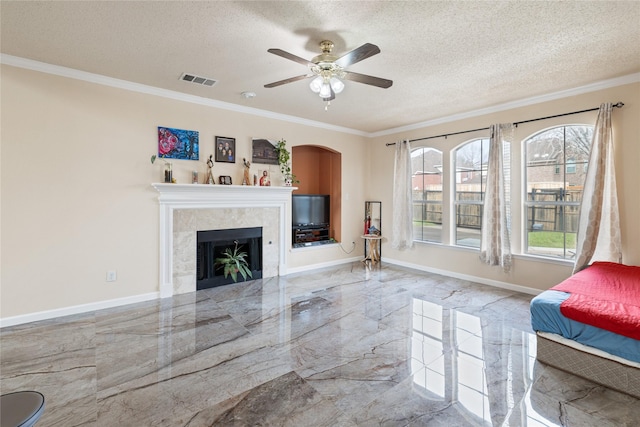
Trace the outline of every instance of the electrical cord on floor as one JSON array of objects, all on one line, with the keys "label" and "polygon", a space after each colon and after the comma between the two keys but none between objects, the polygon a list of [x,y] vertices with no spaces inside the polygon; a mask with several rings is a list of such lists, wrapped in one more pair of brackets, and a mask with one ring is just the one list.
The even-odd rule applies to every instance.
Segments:
[{"label": "electrical cord on floor", "polygon": [[352,241],[352,247],[350,251],[345,250],[342,244],[342,242],[339,243],[341,250],[347,254],[348,254],[352,253],[355,249],[356,245],[355,241]]}]

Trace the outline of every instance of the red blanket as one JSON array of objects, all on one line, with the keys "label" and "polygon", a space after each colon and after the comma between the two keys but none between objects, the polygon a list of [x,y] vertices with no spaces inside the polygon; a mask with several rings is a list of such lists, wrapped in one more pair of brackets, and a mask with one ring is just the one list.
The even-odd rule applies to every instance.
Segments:
[{"label": "red blanket", "polygon": [[640,341],[640,267],[604,262],[596,262],[550,289],[572,293],[561,305],[560,310],[565,317]]}]

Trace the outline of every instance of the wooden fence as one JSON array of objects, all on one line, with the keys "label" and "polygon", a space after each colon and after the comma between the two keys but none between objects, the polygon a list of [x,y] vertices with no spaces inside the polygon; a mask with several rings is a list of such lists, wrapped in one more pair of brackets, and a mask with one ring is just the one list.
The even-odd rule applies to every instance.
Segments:
[{"label": "wooden fence", "polygon": [[[533,205],[528,207],[527,224],[528,231],[556,231],[577,232],[580,207],[575,205],[557,205],[553,206],[545,205]],[[526,195],[529,202],[579,202],[582,195],[582,189],[567,189],[558,188],[556,189],[534,189]]]},{"label": "wooden fence", "polygon": [[[529,231],[557,231],[576,232],[579,218],[579,206],[565,206],[534,205],[528,207],[528,220],[527,227]],[[421,192],[414,191],[414,200],[419,200],[421,193],[424,201],[437,203],[424,203],[414,202],[413,208],[414,220],[419,218],[424,221],[437,224],[442,224],[442,191],[426,191]],[[481,229],[482,204],[458,204],[456,211],[456,223],[458,227]],[[569,202],[578,201],[583,190],[564,190],[560,189],[550,190],[534,190],[527,195],[529,202],[546,202],[563,200]],[[457,200],[468,201],[481,201],[481,192],[463,191],[456,194]]]}]

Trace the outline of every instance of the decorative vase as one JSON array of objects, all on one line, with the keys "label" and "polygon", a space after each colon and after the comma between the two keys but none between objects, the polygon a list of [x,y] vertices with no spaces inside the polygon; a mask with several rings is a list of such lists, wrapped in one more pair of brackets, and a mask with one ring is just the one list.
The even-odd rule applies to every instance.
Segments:
[{"label": "decorative vase", "polygon": [[168,162],[165,163],[164,174],[164,182],[167,183],[172,183],[172,178],[173,180],[172,173],[172,164]]}]

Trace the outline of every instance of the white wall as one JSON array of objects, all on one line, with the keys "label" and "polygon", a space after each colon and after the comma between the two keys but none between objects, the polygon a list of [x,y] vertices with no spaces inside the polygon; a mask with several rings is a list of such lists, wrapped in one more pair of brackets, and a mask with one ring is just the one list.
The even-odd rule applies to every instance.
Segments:
[{"label": "white wall", "polygon": [[[362,209],[365,182],[360,155],[365,149],[365,137],[185,102],[2,65],[1,98],[1,203],[1,294],[0,317],[4,318],[144,295],[152,297],[158,290],[158,215],[157,194],[149,184],[161,181],[162,164],[150,164],[150,156],[157,152],[157,126],[163,126],[200,131],[200,162],[174,161],[174,175],[180,183],[190,183],[195,164],[203,175],[206,170],[205,161],[212,152],[216,135],[236,138],[237,163],[215,163],[214,175],[231,175],[237,184],[242,180],[242,157],[251,158],[251,137],[285,138],[289,146],[310,144],[328,147],[343,153],[343,193],[352,196],[344,201],[343,238],[350,241],[359,236],[360,220],[347,214]],[[316,251],[313,258],[292,252],[289,258],[292,267],[324,262],[339,262],[352,256],[334,247]],[[117,282],[106,283],[107,270],[117,270]],[[279,169],[271,166],[274,176]],[[256,170],[265,166],[253,165]]]},{"label": "white wall", "polygon": [[[471,118],[375,138],[369,144],[369,178],[368,197],[383,202],[383,230],[391,230],[392,204],[393,147],[386,147],[386,143],[404,139],[413,139],[487,127],[495,123],[514,122],[597,107],[603,102],[625,102],[624,108],[613,110],[613,122],[616,139],[615,157],[623,243],[623,262],[640,266],[640,193],[638,186],[640,179],[640,84],[635,83],[581,95]],[[553,262],[536,260],[526,256],[515,256],[511,273],[506,274],[499,268],[480,263],[477,250],[436,244],[418,243],[412,250],[400,251],[392,249],[388,240],[383,245],[383,257],[389,260],[415,266],[427,270],[439,270],[453,272],[458,275],[480,278],[489,283],[499,282],[543,290],[549,288],[570,275],[572,266],[569,262]],[[512,148],[512,175],[514,179],[512,187],[512,213],[513,217],[512,228],[514,253],[521,253],[522,245],[520,219],[523,212],[519,197],[522,185],[521,141],[540,130],[563,124],[595,124],[597,112],[592,112],[519,125],[516,130],[516,143]],[[412,143],[412,147],[431,146],[443,151],[443,164],[451,165],[451,150],[464,142],[480,137],[488,137],[487,131],[476,132]],[[450,186],[445,185],[444,192],[451,191]]]}]

